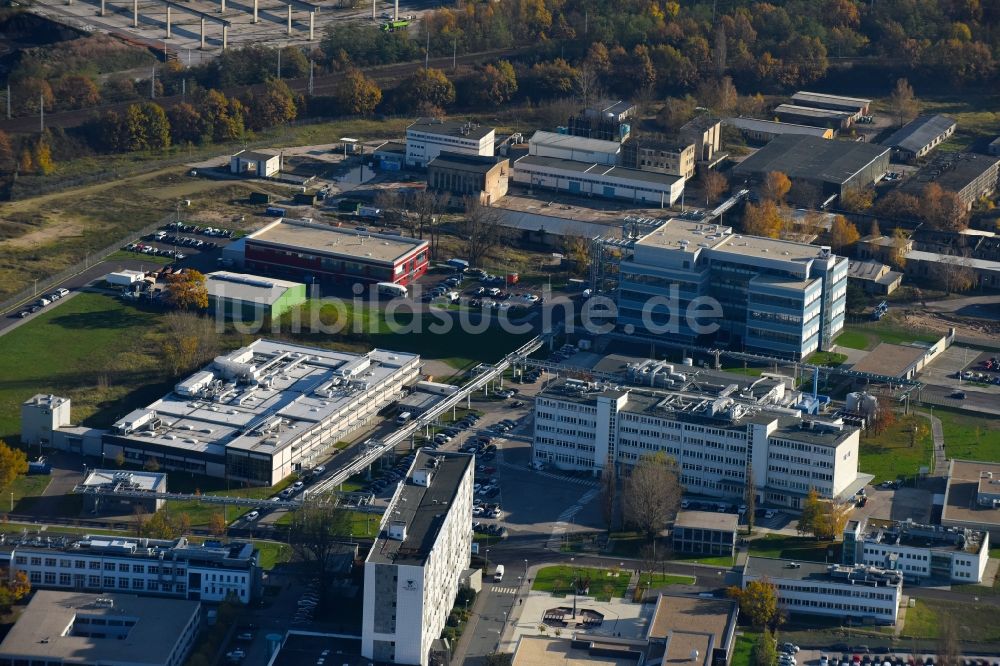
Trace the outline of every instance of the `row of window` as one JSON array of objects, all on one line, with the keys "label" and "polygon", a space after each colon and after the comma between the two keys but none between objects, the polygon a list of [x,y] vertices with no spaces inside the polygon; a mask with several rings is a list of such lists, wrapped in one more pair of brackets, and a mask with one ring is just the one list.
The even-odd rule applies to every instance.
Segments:
[{"label": "row of window", "polygon": [[118,578],[111,576],[88,575],[85,580],[83,574],[31,571],[29,575],[29,580],[33,585],[62,586],[85,586],[91,589],[143,590],[174,593],[185,593],[187,589],[187,583],[175,583],[135,578]]},{"label": "row of window", "polygon": [[[147,565],[143,564],[104,561],[103,563],[99,560],[80,560],[62,559],[47,557],[43,560],[42,556],[30,556],[19,554],[15,556],[15,564],[25,566],[42,566],[51,567],[112,571],[124,573],[134,573],[143,574],[147,573]],[[170,566],[148,565],[148,573],[158,575],[185,575],[186,569],[181,566]]]}]

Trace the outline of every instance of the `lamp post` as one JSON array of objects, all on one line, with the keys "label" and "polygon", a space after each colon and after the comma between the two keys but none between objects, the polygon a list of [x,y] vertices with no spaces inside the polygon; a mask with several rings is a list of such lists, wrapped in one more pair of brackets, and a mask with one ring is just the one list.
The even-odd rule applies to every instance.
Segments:
[{"label": "lamp post", "polygon": [[572,617],[575,621],[576,616],[577,602],[578,576],[577,571],[575,567],[575,557],[571,557],[571,565],[573,568],[573,604]]}]

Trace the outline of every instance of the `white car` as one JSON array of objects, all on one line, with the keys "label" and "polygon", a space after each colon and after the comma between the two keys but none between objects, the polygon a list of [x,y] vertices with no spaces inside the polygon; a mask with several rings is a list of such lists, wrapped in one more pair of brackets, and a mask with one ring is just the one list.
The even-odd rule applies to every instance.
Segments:
[{"label": "white car", "polygon": [[492,510],[489,516],[489,517],[493,519],[497,519],[501,517],[502,513],[502,511],[498,508]]},{"label": "white car", "polygon": [[767,510],[764,515],[765,519],[770,519],[775,517],[776,516],[776,512],[772,510]]},{"label": "white car", "polygon": [[254,510],[250,512],[245,516],[246,521],[251,522],[255,521],[261,516],[257,510]]}]

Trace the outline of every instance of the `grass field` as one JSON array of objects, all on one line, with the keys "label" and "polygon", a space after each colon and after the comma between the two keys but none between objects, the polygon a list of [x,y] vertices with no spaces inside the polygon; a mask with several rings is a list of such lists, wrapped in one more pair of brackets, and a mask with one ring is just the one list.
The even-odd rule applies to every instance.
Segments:
[{"label": "grass field", "polygon": [[1000,419],[976,416],[970,414],[944,409],[935,409],[934,414],[942,423],[947,458],[989,461],[1000,461]]},{"label": "grass field", "polygon": [[582,579],[590,578],[590,595],[599,599],[616,598],[624,597],[627,590],[631,572],[624,570],[617,572],[607,569],[565,566],[560,565],[542,568],[538,571],[532,584],[532,590],[548,592],[558,596],[564,596],[572,592],[574,578]]},{"label": "grass field", "polygon": [[907,608],[903,637],[932,639],[940,636],[941,627],[946,618],[954,618],[959,640],[965,642],[988,642],[1000,640],[1000,622],[996,621],[995,606],[986,604],[918,599],[914,608]]},{"label": "grass field", "polygon": [[777,534],[768,534],[762,538],[750,541],[749,550],[750,556],[819,562],[830,561],[839,563],[842,544],[835,542],[818,541],[811,537],[788,536]]},{"label": "grass field", "polygon": [[[167,501],[167,510],[173,514],[186,513],[190,519],[192,527],[207,526],[212,515],[218,513],[224,513],[228,524],[253,508],[248,506],[222,506],[215,504],[192,500],[179,502]],[[263,499],[273,496],[289,485],[293,479],[289,477],[272,487],[262,487],[231,489],[223,489],[204,491],[204,495],[210,495],[240,497]],[[179,492],[191,491],[170,488]]]},{"label": "grass field", "polygon": [[262,569],[270,570],[277,564],[289,561],[292,554],[290,546],[286,544],[272,541],[253,541],[254,545],[259,551],[259,562]]},{"label": "grass field", "polygon": [[895,423],[875,436],[866,431],[861,436],[859,467],[860,471],[875,475],[874,483],[901,478],[909,478],[917,474],[921,466],[929,466],[933,460],[933,438],[929,422],[926,418],[915,415],[899,417]]},{"label": "grass field", "polygon": [[852,349],[871,350],[882,342],[894,344],[904,344],[912,342],[933,342],[940,339],[941,335],[927,330],[904,328],[893,323],[891,318],[869,324],[851,324],[845,325],[843,332],[835,339],[834,344]]},{"label": "grass field", "polygon": [[734,558],[726,556],[707,556],[694,554],[672,553],[671,560],[704,564],[721,567],[730,568],[734,565]]},{"label": "grass field", "polygon": [[759,634],[752,632],[743,632],[736,637],[736,642],[733,651],[731,662],[731,666],[751,666],[752,653],[760,637]]},{"label": "grass field", "polygon": [[807,363],[824,366],[838,366],[843,364],[848,358],[845,354],[830,352],[819,351],[811,355],[807,360]]}]

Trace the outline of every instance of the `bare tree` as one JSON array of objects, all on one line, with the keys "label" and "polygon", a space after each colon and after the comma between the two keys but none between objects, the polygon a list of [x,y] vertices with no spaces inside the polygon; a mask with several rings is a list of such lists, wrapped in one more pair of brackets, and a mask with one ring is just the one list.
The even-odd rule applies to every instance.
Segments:
[{"label": "bare tree", "polygon": [[375,207],[381,210],[383,222],[388,225],[398,225],[401,221],[402,202],[398,192],[394,189],[381,189],[376,194],[374,200]]},{"label": "bare tree", "polygon": [[699,177],[705,194],[706,202],[706,206],[716,203],[729,187],[728,182],[725,176],[717,171],[708,168],[702,169]]},{"label": "bare tree", "polygon": [[167,330],[161,343],[163,361],[168,371],[173,374],[179,374],[205,362],[217,355],[219,348],[219,340],[214,328],[214,320],[209,317],[203,317],[191,312],[175,311],[166,314],[164,319]]},{"label": "bare tree", "polygon": [[350,533],[351,521],[350,514],[332,500],[320,499],[306,501],[296,513],[289,534],[289,543],[297,560],[307,563],[315,577],[321,581],[320,596],[325,594],[332,555],[337,551],[343,541]]},{"label": "bare tree", "polygon": [[958,638],[958,633],[955,618],[951,616],[944,615],[939,618],[940,625],[937,649],[937,664],[940,666],[959,666],[963,661],[958,657],[961,653],[961,648]]},{"label": "bare tree", "polygon": [[888,105],[893,114],[897,119],[899,125],[901,125],[917,116],[919,106],[912,87],[905,78],[897,79],[896,84],[888,99]]},{"label": "bare tree", "polygon": [[614,521],[617,496],[617,488],[618,484],[614,462],[609,460],[602,471],[601,480],[601,503],[602,517],[610,534],[612,530]]},{"label": "bare tree", "polygon": [[752,531],[755,519],[756,501],[756,485],[752,466],[748,464],[746,475],[746,483],[744,495],[745,515],[748,533]]},{"label": "bare tree", "polygon": [[464,199],[464,216],[458,227],[459,235],[465,242],[467,259],[472,266],[479,266],[482,259],[503,242],[506,236],[506,230],[501,224],[501,213],[498,209],[483,205],[477,197],[469,196]]},{"label": "bare tree", "polygon": [[677,512],[682,494],[676,462],[660,452],[655,454],[642,456],[633,468],[631,474],[624,484],[623,505],[626,520],[647,534],[650,539],[654,538]]},{"label": "bare tree", "polygon": [[447,204],[446,196],[432,191],[422,190],[414,193],[411,203],[414,217],[415,236],[420,239],[424,238],[425,233],[430,236],[430,248],[432,257],[436,257],[439,237],[439,230],[437,225],[440,212]]},{"label": "bare tree", "polygon": [[947,256],[932,265],[930,272],[932,279],[943,287],[948,295],[957,292],[967,291],[975,286],[976,276],[967,256]]},{"label": "bare tree", "polygon": [[580,103],[584,108],[588,108],[591,102],[600,98],[601,94],[600,89],[600,79],[598,74],[594,67],[585,60],[577,71],[575,79],[575,87]]}]

